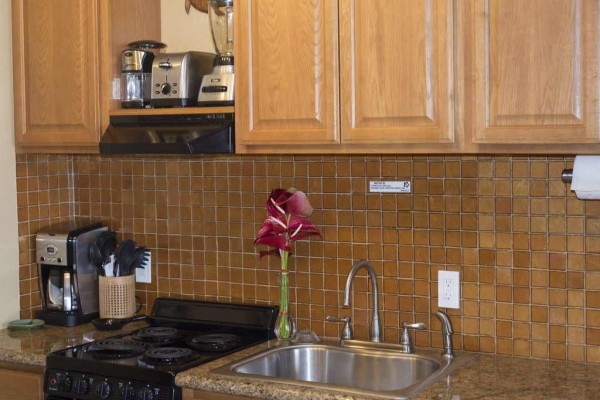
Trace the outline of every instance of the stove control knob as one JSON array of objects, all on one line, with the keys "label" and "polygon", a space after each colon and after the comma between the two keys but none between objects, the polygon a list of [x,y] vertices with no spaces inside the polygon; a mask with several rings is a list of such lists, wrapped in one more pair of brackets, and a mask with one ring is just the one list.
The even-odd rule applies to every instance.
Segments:
[{"label": "stove control knob", "polygon": [[96,393],[99,398],[105,400],[109,398],[111,396],[112,392],[110,384],[108,382],[104,381],[99,384],[96,388]]},{"label": "stove control knob", "polygon": [[122,387],[121,392],[121,397],[125,400],[136,400],[136,392],[135,388],[131,385],[126,385]]},{"label": "stove control knob", "polygon": [[138,398],[141,400],[154,400],[155,398],[154,393],[152,389],[147,387],[141,390]]},{"label": "stove control knob", "polygon": [[71,390],[72,384],[72,378],[69,376],[64,376],[63,378],[59,380],[59,387],[62,392],[68,392]]},{"label": "stove control knob", "polygon": [[84,395],[88,393],[90,388],[90,382],[88,378],[80,378],[82,379],[77,379],[73,384],[73,392],[76,394],[80,395]]}]

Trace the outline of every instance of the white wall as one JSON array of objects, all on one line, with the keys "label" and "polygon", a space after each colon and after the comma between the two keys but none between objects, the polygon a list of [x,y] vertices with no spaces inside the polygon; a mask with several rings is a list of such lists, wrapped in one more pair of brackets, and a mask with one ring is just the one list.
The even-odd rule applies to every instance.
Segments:
[{"label": "white wall", "polygon": [[171,53],[193,51],[215,52],[207,14],[200,12],[191,6],[189,16],[185,11],[185,0],[161,0],[161,40],[167,45],[166,52]]},{"label": "white wall", "polygon": [[[16,193],[16,174],[13,115],[13,101],[12,90],[5,90],[0,98],[0,236],[0,326],[4,327],[8,321],[19,318],[19,276],[18,272],[19,264]],[[0,1],[0,54],[4,56],[0,58],[0,87],[7,88],[12,88],[12,79],[11,34],[11,1]]]}]

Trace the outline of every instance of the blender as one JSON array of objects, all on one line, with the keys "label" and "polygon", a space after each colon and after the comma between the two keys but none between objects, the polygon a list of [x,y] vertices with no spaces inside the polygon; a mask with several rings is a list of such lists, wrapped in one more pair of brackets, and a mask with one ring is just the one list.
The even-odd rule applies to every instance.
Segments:
[{"label": "blender", "polygon": [[215,47],[217,54],[214,60],[212,74],[204,75],[198,97],[198,105],[203,106],[218,106],[233,105],[234,101],[234,67],[233,44],[233,0],[210,0],[209,7],[209,18]]}]

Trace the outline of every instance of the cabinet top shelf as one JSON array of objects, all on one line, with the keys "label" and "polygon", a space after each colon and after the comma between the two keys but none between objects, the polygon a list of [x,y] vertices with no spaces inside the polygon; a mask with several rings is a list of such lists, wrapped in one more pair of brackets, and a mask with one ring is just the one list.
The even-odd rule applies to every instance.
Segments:
[{"label": "cabinet top shelf", "polygon": [[234,106],[225,106],[223,107],[188,107],[166,108],[161,108],[117,109],[110,111],[110,116],[144,115],[171,115],[194,114],[230,113],[234,113]]}]

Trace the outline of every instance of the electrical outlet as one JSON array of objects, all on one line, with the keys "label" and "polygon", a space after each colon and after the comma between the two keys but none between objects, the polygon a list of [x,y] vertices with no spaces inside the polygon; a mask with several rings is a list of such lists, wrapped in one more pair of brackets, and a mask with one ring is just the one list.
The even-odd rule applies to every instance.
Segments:
[{"label": "electrical outlet", "polygon": [[438,271],[438,307],[452,308],[456,309],[460,308],[460,273],[455,271]]},{"label": "electrical outlet", "polygon": [[142,265],[143,268],[137,268],[135,273],[136,277],[136,283],[151,283],[151,251],[146,249],[146,255],[147,259]]}]

